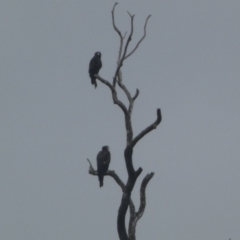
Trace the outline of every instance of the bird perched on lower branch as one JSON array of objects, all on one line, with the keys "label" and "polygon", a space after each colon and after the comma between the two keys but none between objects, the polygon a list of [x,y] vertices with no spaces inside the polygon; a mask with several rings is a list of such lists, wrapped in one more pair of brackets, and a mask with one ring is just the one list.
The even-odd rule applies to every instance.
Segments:
[{"label": "bird perched on lower branch", "polygon": [[103,186],[103,182],[104,176],[108,170],[109,165],[111,160],[111,155],[109,151],[109,147],[107,146],[103,146],[101,151],[97,154],[97,165],[98,175],[100,186],[101,187]]}]

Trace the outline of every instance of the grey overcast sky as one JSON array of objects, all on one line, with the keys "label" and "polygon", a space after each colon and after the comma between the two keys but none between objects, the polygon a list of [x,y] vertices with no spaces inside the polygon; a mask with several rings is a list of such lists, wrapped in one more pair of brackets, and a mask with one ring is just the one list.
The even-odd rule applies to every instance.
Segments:
[{"label": "grey overcast sky", "polygon": [[[122,192],[111,178],[105,177],[104,187],[100,189],[97,178],[88,174],[87,157],[96,165],[96,155],[103,145],[109,145],[112,155],[110,169],[115,170],[125,182],[127,178],[123,157],[123,151],[125,143],[124,120],[122,112],[113,104],[109,90],[100,83],[96,91],[90,83],[88,72],[88,64],[95,51],[101,51],[103,64],[100,75],[110,81],[115,71],[119,40],[112,27],[111,12],[114,2],[109,0],[94,1],[72,0],[44,0],[38,1],[22,0],[2,1],[0,3],[0,120],[0,240],[95,240],[117,239],[116,218]],[[143,171],[134,190],[133,199],[138,207],[140,182],[147,173],[154,171],[155,175],[147,189],[147,208],[137,227],[137,239],[190,240],[240,240],[240,234],[240,145],[240,1],[234,0],[147,0],[130,1],[122,0],[116,9],[116,23],[122,31],[129,31],[129,19],[127,10],[135,15],[135,30],[130,49],[142,35],[144,21],[148,14],[152,14],[147,31],[147,37],[134,55],[126,61],[123,70],[124,82],[133,94],[138,87],[140,94],[134,106],[133,119],[134,133],[136,134],[155,120],[157,107],[162,108],[163,120],[159,127],[144,138],[136,147],[134,154],[134,164],[136,168],[142,166]],[[120,95],[125,103],[126,98]]]}]

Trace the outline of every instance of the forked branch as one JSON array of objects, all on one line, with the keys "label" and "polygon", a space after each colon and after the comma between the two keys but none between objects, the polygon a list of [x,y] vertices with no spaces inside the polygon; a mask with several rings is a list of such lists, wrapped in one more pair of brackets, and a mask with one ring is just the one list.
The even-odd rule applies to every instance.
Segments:
[{"label": "forked branch", "polygon": [[104,84],[107,86],[108,86],[112,93],[112,96],[114,104],[116,104],[121,108],[124,113],[125,116],[128,115],[128,111],[125,105],[119,100],[117,96],[117,92],[115,88],[106,80],[102,78],[102,77],[97,74],[94,76]]},{"label": "forked branch", "polygon": [[[125,189],[125,184],[123,182],[115,172],[115,171],[108,170],[105,175],[107,176],[111,176],[116,182],[120,187],[122,190],[123,193]],[[96,176],[98,175],[98,174],[97,170],[94,169],[92,165],[90,160],[88,158],[87,160],[89,163],[89,174]],[[131,198],[129,203],[130,213],[130,218],[132,214],[135,214],[135,207],[133,202]]]},{"label": "forked branch", "polygon": [[151,16],[152,15],[149,15],[146,20],[145,22],[144,29],[144,34],[140,40],[138,42],[134,48],[130,53],[126,55],[124,60],[131,56],[136,50],[139,46],[142,41],[143,41],[146,36],[146,30],[148,21]]},{"label": "forked branch", "polygon": [[[135,211],[135,207],[133,202],[130,198],[129,205],[130,217],[128,230],[129,240],[134,240],[136,239],[135,235],[137,222],[142,216],[144,212],[146,205],[146,188],[148,184],[152,177],[153,177],[154,173],[151,173],[146,175],[144,179],[142,181],[140,189],[140,204],[139,208],[137,212]],[[108,170],[105,175],[107,176],[111,176],[116,182],[119,185],[123,193],[125,190],[125,185],[123,182],[115,172],[115,171]],[[89,174],[96,176],[98,175],[98,172],[93,167],[90,160],[88,158],[87,160],[89,163]]]},{"label": "forked branch", "polygon": [[137,223],[142,216],[144,212],[146,205],[146,188],[149,182],[154,175],[153,171],[152,173],[146,175],[141,184],[140,193],[140,204],[139,209],[136,213],[132,214],[135,217],[130,218],[129,225],[129,240],[134,240],[137,238],[135,237],[136,227]]},{"label": "forked branch", "polygon": [[[112,22],[114,30],[116,31],[119,36],[120,40],[119,52],[118,55],[117,68],[114,75],[113,80],[113,87],[115,88],[118,75],[119,77],[119,72],[121,68],[123,65],[124,60],[131,56],[136,50],[139,46],[146,36],[146,30],[148,21],[151,16],[151,15],[148,16],[145,21],[144,28],[144,33],[142,37],[137,43],[136,45],[131,52],[127,54],[130,41],[132,40],[132,37],[134,29],[134,16],[136,15],[132,15],[128,12],[129,17],[130,15],[131,21],[131,28],[130,33],[127,40],[125,44],[125,46],[123,46],[123,41],[125,37],[126,34],[122,35],[121,31],[117,28],[115,21],[115,8],[118,3],[115,3],[112,10]],[[123,49],[123,47],[124,48],[124,52]]]}]

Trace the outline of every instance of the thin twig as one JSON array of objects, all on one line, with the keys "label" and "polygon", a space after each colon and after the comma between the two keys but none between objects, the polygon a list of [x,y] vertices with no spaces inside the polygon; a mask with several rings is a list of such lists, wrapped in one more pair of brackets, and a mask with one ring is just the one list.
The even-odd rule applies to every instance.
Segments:
[{"label": "thin twig", "polygon": [[134,102],[135,101],[139,94],[139,90],[137,89],[136,88],[136,92],[133,98]]},{"label": "thin twig", "polygon": [[116,27],[114,14],[115,8],[118,3],[116,2],[113,7],[112,12],[112,21],[114,29],[118,34],[120,37],[121,39],[122,37],[122,35],[119,29]]},{"label": "thin twig", "polygon": [[88,161],[90,166],[89,167],[89,173],[93,172],[94,170],[94,168],[93,168],[91,163],[89,159],[86,160]]},{"label": "thin twig", "polygon": [[124,51],[121,61],[123,62],[127,53],[127,51],[129,44],[132,39],[132,37],[134,29],[133,20],[134,22],[134,16],[136,15],[131,15],[129,12],[129,14],[131,18],[131,31],[129,35],[128,39],[125,45]]},{"label": "thin twig", "polygon": [[[125,33],[123,37],[122,34],[118,28],[117,27],[115,21],[115,17],[114,12],[115,14],[115,8],[118,3],[116,2],[113,7],[112,12],[112,22],[114,30],[118,33],[120,39],[120,43],[118,55],[117,66],[121,65],[120,64],[121,56],[122,55],[123,41],[125,37],[126,33]],[[117,72],[116,72],[113,78],[113,88],[117,87],[116,86],[117,76],[118,75]]]},{"label": "thin twig", "polygon": [[125,45],[123,53],[118,65],[117,69],[116,70],[114,79],[116,79],[118,75],[118,73],[121,68],[123,64],[123,62],[127,53],[128,46],[132,38],[133,30],[133,25],[134,15],[130,15],[131,19],[131,31],[129,35],[128,39]]},{"label": "thin twig", "polygon": [[135,47],[130,53],[126,55],[124,61],[126,59],[134,53],[140,44],[146,36],[146,29],[148,21],[151,16],[152,15],[149,15],[146,20],[145,22],[144,29],[144,33],[143,37],[139,40]]}]

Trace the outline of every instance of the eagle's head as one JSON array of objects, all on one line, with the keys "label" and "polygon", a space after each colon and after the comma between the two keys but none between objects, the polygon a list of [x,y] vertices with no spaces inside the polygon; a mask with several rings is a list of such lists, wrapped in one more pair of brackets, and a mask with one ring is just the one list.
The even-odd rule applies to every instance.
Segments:
[{"label": "eagle's head", "polygon": [[104,151],[108,151],[109,150],[109,146],[103,146],[102,149]]},{"label": "eagle's head", "polygon": [[95,55],[95,57],[101,58],[101,52],[96,52]]}]

